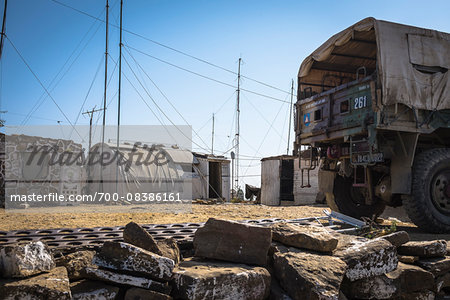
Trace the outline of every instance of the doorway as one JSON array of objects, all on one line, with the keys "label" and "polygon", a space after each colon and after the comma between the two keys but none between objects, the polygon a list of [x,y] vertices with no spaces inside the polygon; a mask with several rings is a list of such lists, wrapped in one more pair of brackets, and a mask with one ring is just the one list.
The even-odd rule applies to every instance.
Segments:
[{"label": "doorway", "polygon": [[209,198],[222,198],[222,184],[221,163],[217,162],[209,162]]}]

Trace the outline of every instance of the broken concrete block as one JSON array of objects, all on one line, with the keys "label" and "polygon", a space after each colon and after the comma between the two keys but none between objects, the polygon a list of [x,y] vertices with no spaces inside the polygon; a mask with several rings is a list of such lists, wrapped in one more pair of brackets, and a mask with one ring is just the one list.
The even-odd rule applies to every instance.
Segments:
[{"label": "broken concrete block", "polygon": [[407,255],[423,257],[444,257],[447,252],[447,244],[445,240],[436,240],[434,241],[419,241],[409,242],[399,247],[398,248],[398,253],[402,255]]},{"label": "broken concrete block", "polygon": [[125,295],[124,300],[169,300],[173,299],[171,296],[153,291],[139,288],[131,288],[126,291]]},{"label": "broken concrete block", "polygon": [[172,271],[175,265],[173,260],[153,253],[127,243],[121,242],[105,242],[98,254],[94,256],[93,262],[98,266],[114,270],[134,272],[140,274],[144,274],[152,278],[157,279],[169,280],[172,275]]},{"label": "broken concrete block", "polygon": [[85,271],[85,277],[93,280],[104,281],[112,284],[128,286],[143,288],[152,290],[168,294],[170,293],[171,289],[167,282],[163,283],[146,278],[123,274],[116,273],[111,271],[100,269],[86,267],[84,273]]},{"label": "broken concrete block", "polygon": [[92,261],[96,251],[83,250],[85,251],[79,251],[60,257],[55,260],[57,266],[63,266],[67,268],[68,274],[70,280],[73,281],[81,279],[84,268],[89,267],[94,267]]},{"label": "broken concrete block", "polygon": [[275,274],[278,279],[281,286],[289,295],[293,299],[300,299],[304,300],[315,299],[338,299],[339,295],[339,289],[345,273],[346,265],[341,259],[331,256],[319,255],[307,253],[278,253],[274,253],[274,264]]},{"label": "broken concrete block", "polygon": [[399,262],[397,269],[389,273],[378,276],[361,279],[352,282],[348,280],[342,284],[342,289],[349,298],[354,299],[390,299],[398,297],[405,293],[416,292],[433,289],[434,285],[434,278],[432,274],[416,266],[400,263]]},{"label": "broken concrete block", "polygon": [[57,267],[45,273],[21,280],[9,282],[5,282],[4,284],[0,284],[0,297],[3,299],[35,299],[60,300],[71,299],[71,294],[67,272],[67,270],[63,267]]},{"label": "broken concrete block", "polygon": [[189,259],[184,261],[174,270],[173,283],[174,290],[173,293],[174,298],[195,300],[202,299],[265,299],[269,296],[270,288],[270,274],[265,268],[259,267],[253,267],[241,264],[233,264],[225,262],[218,262],[194,260]]},{"label": "broken concrete block", "polygon": [[398,247],[410,241],[410,238],[408,233],[404,231],[399,231],[380,237],[380,238],[388,241],[393,245],[396,247]]},{"label": "broken concrete block", "polygon": [[11,277],[20,278],[38,274],[44,271],[48,271],[55,267],[54,258],[46,245],[39,241],[37,242],[33,242],[23,245],[4,246],[0,251],[0,273],[2,273],[4,278],[13,278]]},{"label": "broken concrete block", "polygon": [[128,243],[143,249],[168,258],[174,260],[175,264],[178,264],[180,260],[180,251],[176,241],[172,238],[167,238],[159,241],[155,241],[151,235],[141,226],[133,222],[129,222],[125,227],[123,232],[123,236],[124,242]]},{"label": "broken concrete block", "polygon": [[450,273],[447,273],[443,275],[436,278],[435,282],[436,284],[436,292],[438,292],[438,293],[443,290],[442,289],[446,288],[450,288]]},{"label": "broken concrete block", "polygon": [[110,300],[115,300],[119,293],[119,287],[115,287],[110,285],[107,285],[101,282],[96,281],[82,280],[83,281],[78,281],[71,284],[70,287],[73,300],[91,300],[95,299]]},{"label": "broken concrete block", "polygon": [[432,290],[434,287],[434,276],[429,272],[419,267],[413,265],[398,263],[397,269],[393,271],[386,274],[387,278],[388,278],[396,282],[402,292],[413,292],[425,290]]},{"label": "broken concrete block", "polygon": [[125,243],[131,244],[143,249],[154,253],[160,255],[162,255],[158,247],[156,242],[150,234],[141,226],[134,222],[129,222],[125,227],[123,231],[123,239]]},{"label": "broken concrete block", "polygon": [[384,275],[361,279],[352,282],[348,280],[346,280],[342,283],[341,288],[344,291],[345,295],[351,299],[390,299],[399,293],[399,288],[398,283]]},{"label": "broken concrete block", "polygon": [[431,291],[427,290],[426,291],[414,292],[407,293],[403,293],[399,296],[392,299],[399,300],[434,300],[435,298],[435,293]]},{"label": "broken concrete block", "polygon": [[202,228],[197,229],[194,239],[195,256],[200,257],[216,259],[233,262],[257,265],[265,265],[267,260],[267,254],[271,243],[272,237],[271,229],[267,227],[263,227],[240,223],[232,221],[221,220],[210,218]]},{"label": "broken concrete block", "polygon": [[416,263],[419,259],[419,257],[417,256],[412,256],[398,255],[398,258],[399,262],[405,263],[408,264],[412,264]]},{"label": "broken concrete block", "polygon": [[421,259],[415,263],[417,264],[417,265],[426,270],[430,272],[435,276],[439,276],[444,274],[448,272],[450,272],[450,257],[448,256],[444,258],[437,258]]},{"label": "broken concrete block", "polygon": [[272,239],[286,245],[301,248],[322,252],[330,252],[334,250],[338,244],[338,240],[330,234],[328,230],[323,227],[303,225],[297,225],[286,223],[278,223],[272,226]]},{"label": "broken concrete block", "polygon": [[269,300],[292,300],[292,299],[287,293],[285,290],[283,290],[279,283],[277,279],[272,277],[270,288],[270,291]]},{"label": "broken concrete block", "polygon": [[333,255],[342,259],[347,265],[346,277],[351,281],[381,275],[392,271],[396,269],[398,261],[396,247],[386,240],[380,239],[369,240],[353,237],[354,236],[337,235],[340,240],[337,248],[334,252]]},{"label": "broken concrete block", "polygon": [[176,241],[172,238],[165,238],[167,239],[160,240],[157,242],[157,246],[161,254],[160,255],[171,259],[174,261],[176,265],[178,265],[181,257],[180,250]]}]

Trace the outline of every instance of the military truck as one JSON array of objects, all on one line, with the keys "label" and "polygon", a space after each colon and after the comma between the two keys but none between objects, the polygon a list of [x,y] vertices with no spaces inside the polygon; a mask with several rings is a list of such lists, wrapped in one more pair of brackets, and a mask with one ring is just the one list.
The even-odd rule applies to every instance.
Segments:
[{"label": "military truck", "polygon": [[448,70],[450,66],[450,34],[433,30],[409,26],[367,18],[333,36],[304,60],[299,68],[297,100],[295,107],[295,131],[294,154],[299,154],[303,188],[309,186],[309,171],[319,167],[319,190],[325,194],[327,203],[332,209],[357,218],[377,216],[382,213],[386,205],[395,207],[403,205],[411,220],[420,227],[430,232],[450,232],[450,76]]}]

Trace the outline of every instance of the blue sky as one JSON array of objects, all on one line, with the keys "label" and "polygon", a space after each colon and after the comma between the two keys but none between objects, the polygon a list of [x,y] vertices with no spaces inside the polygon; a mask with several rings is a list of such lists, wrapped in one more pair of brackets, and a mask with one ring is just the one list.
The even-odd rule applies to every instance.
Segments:
[{"label": "blue sky", "polygon": [[[288,91],[302,60],[333,34],[368,16],[400,23],[450,32],[450,1],[187,1],[124,0],[123,26],[128,30],[236,72],[238,57],[243,59],[242,74]],[[103,93],[104,24],[89,17],[49,0],[9,0],[6,33],[12,42],[71,122],[82,125],[88,124],[89,120],[82,115],[77,118],[79,111],[101,106]],[[215,153],[220,154],[231,147],[234,131],[235,89],[181,70],[127,48],[130,53],[124,49],[121,122],[128,125],[159,125],[160,123],[141,98],[142,97],[165,124],[186,124],[147,77],[152,80],[202,138],[194,137],[193,149],[204,153],[211,145],[211,114],[216,111]],[[286,153],[289,104],[245,92],[241,93],[241,150],[242,158],[241,165],[242,183],[259,184],[259,178],[254,176],[260,173],[259,161],[249,159]],[[8,125],[56,125],[69,123],[16,53],[10,41],[6,41],[1,62],[1,110],[9,111],[3,117]],[[236,76],[125,32],[124,44],[181,67],[236,86]],[[110,51],[109,68],[111,81],[108,92],[107,124],[115,124],[117,119],[117,69],[112,73],[118,54],[118,29],[110,26]],[[57,0],[103,20],[105,0]],[[243,88],[286,101],[290,95],[256,83],[248,79],[242,79]],[[118,24],[119,0],[110,0],[110,23]],[[163,117],[142,87],[141,83],[172,122]],[[23,121],[37,103],[41,103],[28,120]],[[135,59],[147,75],[134,63]],[[126,61],[132,66],[133,71],[128,67]]]}]

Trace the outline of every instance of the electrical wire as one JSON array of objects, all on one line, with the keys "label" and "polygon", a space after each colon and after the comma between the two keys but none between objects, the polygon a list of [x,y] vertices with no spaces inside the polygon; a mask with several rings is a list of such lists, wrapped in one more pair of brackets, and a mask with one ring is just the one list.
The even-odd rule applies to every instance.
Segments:
[{"label": "electrical wire", "polygon": [[[232,88],[237,89],[237,86],[225,82],[205,75],[199,73],[188,69],[169,62],[147,53],[133,47],[127,44],[128,45],[123,45],[126,47],[158,61],[184,71],[203,78]],[[250,90],[242,88],[240,88],[240,90],[273,100],[285,103],[290,103],[290,102],[274,97],[257,92]]]},{"label": "electrical wire", "polygon": [[[129,30],[122,28],[123,31],[143,39],[157,45],[175,52],[193,59],[211,66],[232,74],[239,75],[234,71],[226,68],[213,63],[206,60],[187,53],[170,46],[164,44]],[[91,18],[93,18],[103,22],[106,22],[88,13],[66,4],[61,2],[57,0],[50,0],[53,2],[60,5],[75,11]],[[245,78],[252,81],[265,86],[282,92],[290,95],[290,92],[279,88],[274,86],[252,78],[247,76],[241,75],[241,77]],[[115,27],[119,28],[117,25],[109,24]]]},{"label": "electrical wire", "polygon": [[42,82],[37,75],[32,69],[30,66],[18,50],[14,44],[9,38],[9,37],[5,35],[5,37],[9,42],[15,51],[29,70],[41,86],[46,92],[60,112],[82,140],[84,143],[84,139],[76,129],[70,120],[61,108],[53,97],[48,90],[43,84]]}]

